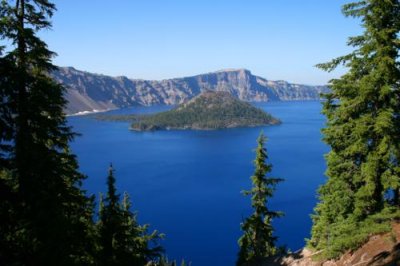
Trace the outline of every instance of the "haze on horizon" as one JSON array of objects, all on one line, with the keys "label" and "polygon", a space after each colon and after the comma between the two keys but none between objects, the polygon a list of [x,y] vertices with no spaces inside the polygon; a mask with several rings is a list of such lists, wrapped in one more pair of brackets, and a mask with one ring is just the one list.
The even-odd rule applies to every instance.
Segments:
[{"label": "haze on horizon", "polygon": [[341,6],[349,1],[342,0],[266,0],[243,1],[239,0],[196,0],[192,1],[178,0],[149,0],[143,1],[131,0],[107,1],[55,0],[58,9],[53,18],[53,30],[40,34],[51,50],[57,53],[54,63],[60,66],[72,66],[81,70],[108,75],[155,80],[196,75],[231,68],[246,68],[256,75],[272,80],[284,80],[295,83],[315,85],[325,84],[331,79],[343,75],[343,68],[331,73],[326,73],[314,67],[317,64],[347,53],[352,49],[346,46],[347,38],[358,34],[362,31],[357,20],[344,17],[341,13]]}]

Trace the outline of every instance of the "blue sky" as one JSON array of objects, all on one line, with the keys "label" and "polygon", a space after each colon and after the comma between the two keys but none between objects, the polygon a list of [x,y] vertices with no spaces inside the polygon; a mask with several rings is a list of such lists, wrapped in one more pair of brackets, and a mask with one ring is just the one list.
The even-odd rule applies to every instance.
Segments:
[{"label": "blue sky", "polygon": [[336,0],[141,0],[55,0],[58,9],[53,18],[53,29],[40,34],[49,45],[50,49],[58,53],[54,61],[59,66],[72,66],[80,70],[116,76],[125,75],[131,78],[158,79],[187,76],[214,71],[226,68],[247,68],[255,74],[273,80],[283,79],[292,82],[307,84],[324,84],[330,79],[344,73],[342,69],[329,74],[317,69],[313,65],[344,54],[351,50],[346,45],[347,37],[358,34],[362,31],[357,20],[343,17],[340,10],[341,6],[348,1]]}]

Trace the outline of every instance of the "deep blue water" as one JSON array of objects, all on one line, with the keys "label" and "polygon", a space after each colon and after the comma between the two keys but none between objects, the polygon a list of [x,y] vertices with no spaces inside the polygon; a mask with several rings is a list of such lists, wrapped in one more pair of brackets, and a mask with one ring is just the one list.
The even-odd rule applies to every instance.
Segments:
[{"label": "deep blue water", "polygon": [[[241,191],[251,187],[250,177],[253,171],[254,150],[259,133],[262,129],[268,138],[267,147],[270,161],[273,165],[272,176],[286,179],[277,186],[276,194],[269,204],[272,209],[285,212],[285,217],[275,220],[274,224],[280,244],[285,245],[293,251],[304,246],[304,238],[309,237],[311,222],[310,215],[316,202],[316,190],[324,181],[325,162],[322,155],[329,150],[321,141],[320,130],[324,123],[324,117],[320,114],[321,102],[274,102],[257,105],[282,120],[282,125],[253,128],[245,128],[210,131],[180,131],[130,132],[127,123],[97,121],[87,116],[69,118],[70,123],[82,136],[77,138],[72,145],[73,152],[77,154],[81,169],[88,177],[83,186],[91,193],[105,192],[105,181],[108,166],[112,162],[116,170],[117,185],[120,192],[127,191],[131,196],[133,203],[133,209],[137,210],[140,223],[150,223],[152,227],[166,234],[166,238],[162,243],[169,257],[180,260],[182,258],[191,261],[193,266],[214,265],[234,265],[238,249],[237,241],[241,234],[240,221],[251,213],[250,199],[242,195]],[[139,107],[116,111],[112,113],[141,113],[161,111],[170,107]]]}]

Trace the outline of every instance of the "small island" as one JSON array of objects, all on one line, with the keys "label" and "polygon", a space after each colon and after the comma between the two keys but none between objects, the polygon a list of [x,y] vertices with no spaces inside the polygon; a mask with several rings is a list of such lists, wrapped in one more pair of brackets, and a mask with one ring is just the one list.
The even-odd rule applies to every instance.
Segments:
[{"label": "small island", "polygon": [[252,127],[268,125],[276,125],[281,123],[280,119],[275,118],[271,115],[247,102],[242,101],[232,96],[229,92],[215,91],[205,91],[189,101],[171,110],[147,115],[138,115],[134,114],[122,115],[116,115],[100,114],[95,116],[98,120],[117,121],[123,121],[131,123],[130,129],[134,131],[176,130],[209,130],[242,127]]},{"label": "small island", "polygon": [[262,110],[253,106],[249,103],[239,100],[227,92],[206,91],[196,97],[172,110],[155,114],[136,117],[131,125],[131,130],[140,131],[166,130],[173,129],[184,129],[207,130],[228,128],[241,127],[252,127],[266,125],[272,125],[279,124],[280,121]]}]

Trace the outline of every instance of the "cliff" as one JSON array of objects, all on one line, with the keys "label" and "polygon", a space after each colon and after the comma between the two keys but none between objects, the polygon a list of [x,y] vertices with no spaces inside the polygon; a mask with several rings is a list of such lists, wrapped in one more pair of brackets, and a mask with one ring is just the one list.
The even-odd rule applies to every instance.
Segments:
[{"label": "cliff", "polygon": [[321,98],[319,93],[328,91],[327,86],[313,86],[294,84],[283,81],[272,81],[253,75],[248,70],[242,69],[225,70],[189,77],[169,79],[158,81],[152,80],[130,79],[126,77],[113,77],[80,71],[70,67],[61,67],[51,75],[55,80],[65,85],[67,89],[66,98],[69,103],[66,110],[67,114],[89,111],[113,109],[138,105],[147,106],[159,104],[174,105],[183,103],[204,91],[208,90],[229,92],[240,100],[257,102],[264,101],[314,100]]}]

